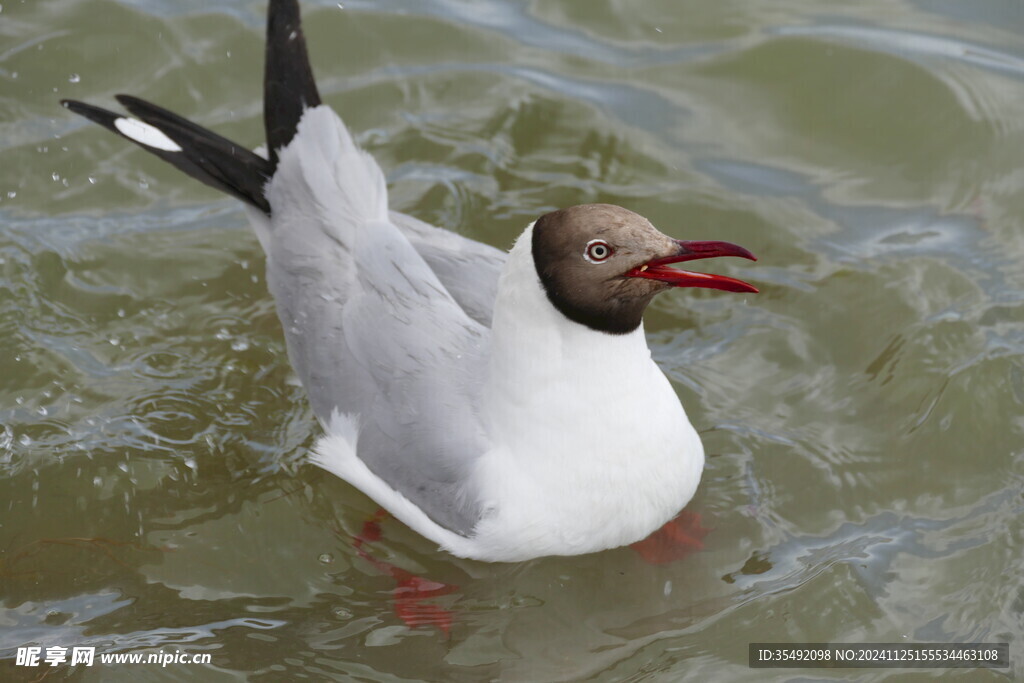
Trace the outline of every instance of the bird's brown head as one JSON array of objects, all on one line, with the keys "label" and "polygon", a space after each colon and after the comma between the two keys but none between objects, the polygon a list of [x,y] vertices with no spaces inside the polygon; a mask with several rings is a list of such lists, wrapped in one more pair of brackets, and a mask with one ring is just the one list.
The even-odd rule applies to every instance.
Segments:
[{"label": "bird's brown head", "polygon": [[736,292],[758,292],[752,285],[729,277],[674,269],[669,264],[720,256],[735,256],[757,260],[747,249],[727,242],[676,240],[660,232],[644,217],[618,206],[606,204],[585,204],[545,214],[534,223],[531,247],[535,266],[548,299],[567,318],[601,332],[624,334],[635,330],[641,323],[643,312],[655,294],[673,287],[701,287]]}]

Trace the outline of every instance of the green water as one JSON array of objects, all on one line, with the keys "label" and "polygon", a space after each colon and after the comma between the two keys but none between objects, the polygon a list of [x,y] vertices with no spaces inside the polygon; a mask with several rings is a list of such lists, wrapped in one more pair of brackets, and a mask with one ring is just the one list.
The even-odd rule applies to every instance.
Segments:
[{"label": "green water", "polygon": [[[262,4],[245,0],[5,0],[0,8],[0,651],[2,678],[36,680],[43,671],[13,665],[18,645],[91,645],[104,652],[209,652],[212,665],[55,667],[46,680],[510,680],[693,681],[840,678],[844,672],[748,669],[748,642],[1010,641],[1013,669],[946,673],[981,681],[1020,676],[1024,655],[1024,4],[1004,1],[716,2],[370,0],[305,2],[307,37],[322,92],[388,173],[393,208],[504,248],[537,215],[555,207],[601,200],[637,210],[674,237],[737,241],[760,256],[758,264],[718,261],[713,269],[757,284],[756,297],[690,290],[660,296],[646,318],[653,352],[674,384],[710,455],[703,482],[691,506],[711,529],[703,551],[669,566],[650,566],[628,549],[507,566],[458,561],[392,521],[376,552],[403,568],[459,588],[432,601],[455,615],[450,635],[403,625],[390,606],[394,581],[357,556],[349,540],[376,506],[351,487],[302,462],[319,429],[286,359],[283,336],[263,279],[263,256],[237,205],[56,105],[65,96],[111,106],[120,91],[158,102],[247,145],[261,142]],[[856,680],[908,680],[900,670],[860,670]]]}]

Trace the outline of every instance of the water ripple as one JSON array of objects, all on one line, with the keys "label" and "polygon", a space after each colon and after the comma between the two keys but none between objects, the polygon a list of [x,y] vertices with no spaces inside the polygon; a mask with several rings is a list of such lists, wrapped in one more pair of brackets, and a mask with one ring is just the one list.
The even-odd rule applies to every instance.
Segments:
[{"label": "water ripple", "polygon": [[904,58],[912,56],[945,57],[1024,79],[1024,59],[1004,52],[956,39],[928,35],[916,32],[855,26],[816,25],[812,26],[781,26],[773,28],[771,32],[783,36],[806,36],[839,40],[885,52]]}]

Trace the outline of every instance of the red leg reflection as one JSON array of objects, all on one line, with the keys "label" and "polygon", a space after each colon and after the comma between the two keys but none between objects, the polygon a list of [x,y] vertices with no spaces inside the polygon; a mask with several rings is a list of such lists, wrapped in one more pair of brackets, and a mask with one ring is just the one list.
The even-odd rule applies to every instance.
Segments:
[{"label": "red leg reflection", "polygon": [[434,626],[448,636],[453,619],[453,613],[437,605],[424,602],[424,600],[453,592],[459,588],[457,586],[429,580],[415,575],[392,564],[374,557],[363,547],[368,543],[379,540],[382,533],[380,523],[388,514],[382,507],[364,523],[361,533],[354,538],[353,545],[358,554],[380,571],[395,579],[398,585],[393,589],[394,609],[395,613],[408,627]]},{"label": "red leg reflection", "polygon": [[649,564],[667,564],[681,559],[704,548],[702,539],[712,530],[702,526],[699,513],[684,511],[645,539],[630,546]]}]

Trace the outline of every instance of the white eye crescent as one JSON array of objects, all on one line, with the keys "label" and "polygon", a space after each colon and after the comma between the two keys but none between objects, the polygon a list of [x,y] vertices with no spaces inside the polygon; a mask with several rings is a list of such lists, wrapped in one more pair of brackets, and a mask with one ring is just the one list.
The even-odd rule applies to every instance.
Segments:
[{"label": "white eye crescent", "polygon": [[612,248],[606,241],[599,239],[595,239],[588,242],[583,253],[584,258],[589,262],[595,264],[599,264],[605,262],[614,253]]}]

